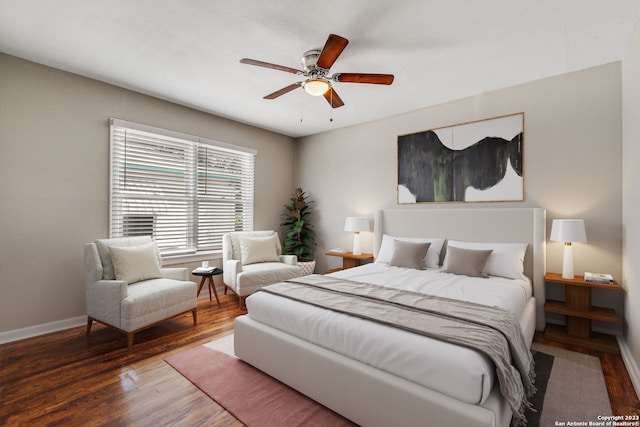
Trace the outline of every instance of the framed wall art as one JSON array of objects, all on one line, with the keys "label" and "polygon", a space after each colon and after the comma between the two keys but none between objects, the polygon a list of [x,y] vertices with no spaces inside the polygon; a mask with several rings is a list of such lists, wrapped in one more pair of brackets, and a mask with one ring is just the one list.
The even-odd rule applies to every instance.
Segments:
[{"label": "framed wall art", "polygon": [[523,146],[524,112],[489,119],[471,122],[405,135],[398,136],[397,199],[399,204],[434,202],[475,202],[498,201],[524,201]]}]

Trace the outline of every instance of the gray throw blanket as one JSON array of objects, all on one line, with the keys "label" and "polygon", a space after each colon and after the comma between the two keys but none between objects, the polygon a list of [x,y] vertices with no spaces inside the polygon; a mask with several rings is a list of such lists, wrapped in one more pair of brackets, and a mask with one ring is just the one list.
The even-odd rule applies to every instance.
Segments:
[{"label": "gray throw blanket", "polygon": [[486,354],[495,364],[501,392],[514,413],[513,425],[526,424],[524,411],[532,408],[527,398],[535,393],[533,360],[517,321],[511,313],[501,308],[400,290],[371,284],[350,281],[319,275],[309,275],[264,287],[259,290],[328,309],[404,329],[416,333],[473,349]]}]

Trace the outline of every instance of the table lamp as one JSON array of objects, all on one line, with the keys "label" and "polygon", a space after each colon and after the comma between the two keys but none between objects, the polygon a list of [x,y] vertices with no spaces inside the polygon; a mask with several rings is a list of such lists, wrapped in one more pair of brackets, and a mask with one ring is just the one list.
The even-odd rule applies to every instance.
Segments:
[{"label": "table lamp", "polygon": [[550,241],[559,241],[564,242],[563,265],[562,277],[566,279],[574,279],[572,247],[572,242],[587,242],[584,220],[578,219],[558,219],[554,221],[553,219],[550,237]]},{"label": "table lamp", "polygon": [[353,232],[354,234],[354,238],[353,249],[352,253],[355,255],[361,255],[362,253],[361,247],[360,232],[365,231],[370,231],[370,226],[368,217],[347,217],[345,222],[344,231]]}]

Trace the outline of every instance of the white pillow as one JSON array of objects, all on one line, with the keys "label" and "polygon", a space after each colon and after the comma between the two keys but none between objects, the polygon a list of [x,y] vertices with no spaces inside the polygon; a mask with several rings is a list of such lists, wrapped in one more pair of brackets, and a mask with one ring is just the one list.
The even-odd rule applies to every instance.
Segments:
[{"label": "white pillow", "polygon": [[157,249],[155,242],[150,243],[138,246],[122,247],[110,246],[109,250],[114,269],[116,280],[121,280],[125,281],[129,284],[144,280],[157,278],[161,277],[160,267],[158,262]]},{"label": "white pillow", "polygon": [[245,265],[263,262],[279,262],[279,257],[277,251],[277,237],[274,233],[274,235],[263,237],[256,237],[240,236],[238,239],[240,245],[241,259],[242,264]]},{"label": "white pillow", "polygon": [[[513,279],[519,279],[523,277],[524,267],[524,259],[528,244],[526,243],[482,243],[454,241],[452,240],[447,243],[448,246],[466,249],[481,250],[492,250],[484,268],[484,272],[489,275],[503,277]],[[448,264],[445,256],[444,266]]]},{"label": "white pillow", "polygon": [[[102,279],[107,280],[115,280],[115,274],[109,248],[112,247],[125,247],[138,246],[150,243],[153,241],[150,236],[137,236],[135,237],[126,237],[102,239],[97,239],[95,243],[98,250],[103,269],[103,275]],[[159,266],[162,262],[159,253],[157,254]]]},{"label": "white pillow", "polygon": [[440,255],[445,239],[435,238],[421,238],[399,237],[390,236],[385,234],[383,237],[380,249],[376,258],[375,262],[385,263],[389,263],[393,255],[394,249],[394,240],[405,241],[419,243],[430,243],[425,260],[425,265],[427,268],[438,269],[440,264]]}]

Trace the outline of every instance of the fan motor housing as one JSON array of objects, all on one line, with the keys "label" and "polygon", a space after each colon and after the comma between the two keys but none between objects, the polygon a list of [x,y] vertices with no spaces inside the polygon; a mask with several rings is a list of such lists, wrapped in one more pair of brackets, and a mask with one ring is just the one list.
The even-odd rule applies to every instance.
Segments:
[{"label": "fan motor housing", "polygon": [[319,57],[321,53],[321,49],[313,49],[304,53],[301,59],[301,63],[305,73],[310,74],[317,70],[320,70],[316,65]]}]

